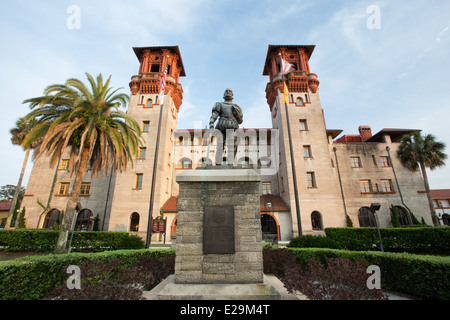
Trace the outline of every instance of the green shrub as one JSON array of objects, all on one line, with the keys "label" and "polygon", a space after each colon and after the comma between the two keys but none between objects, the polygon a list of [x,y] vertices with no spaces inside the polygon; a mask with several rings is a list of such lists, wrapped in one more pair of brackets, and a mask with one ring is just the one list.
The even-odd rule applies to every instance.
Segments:
[{"label": "green shrub", "polygon": [[314,248],[339,248],[337,243],[332,239],[327,237],[321,236],[306,235],[302,235],[292,239],[287,246],[288,247],[308,248],[306,247]]},{"label": "green shrub", "polygon": [[[96,252],[108,250],[131,249],[143,249],[145,245],[144,241],[136,235],[131,235],[126,232],[81,232],[74,232],[71,244],[72,252]],[[28,251],[37,252],[51,252],[55,250],[55,246],[59,235],[58,231],[38,229],[21,229],[19,230],[0,230],[0,249],[9,251],[24,252]]]},{"label": "green shrub", "polygon": [[[412,227],[408,228],[380,228],[381,237],[383,243],[384,251],[391,252],[402,252],[431,254],[450,254],[450,228],[444,227]],[[363,251],[380,250],[379,238],[378,233],[376,228],[325,228],[325,234],[337,243],[339,248],[350,250]]]},{"label": "green shrub", "polygon": [[122,250],[93,253],[50,254],[49,255],[31,256],[20,258],[13,260],[0,262],[0,300],[30,300],[41,299],[47,295],[50,291],[66,282],[69,276],[64,270],[68,265],[80,265],[85,261],[101,261],[105,263],[110,263],[119,259],[121,266],[132,266],[140,257],[151,256],[174,255],[175,250],[166,249],[162,250],[145,250]]},{"label": "green shrub", "polygon": [[292,248],[287,249],[296,255],[297,263],[301,265],[306,265],[307,261],[312,258],[326,265],[327,259],[340,257],[355,260],[364,259],[370,265],[377,265],[381,271],[381,282],[385,290],[399,292],[420,298],[433,300],[438,299],[446,300],[450,299],[450,281],[448,281],[448,274],[450,274],[450,257],[432,256],[419,255],[404,253],[371,252],[339,250],[334,249]]}]

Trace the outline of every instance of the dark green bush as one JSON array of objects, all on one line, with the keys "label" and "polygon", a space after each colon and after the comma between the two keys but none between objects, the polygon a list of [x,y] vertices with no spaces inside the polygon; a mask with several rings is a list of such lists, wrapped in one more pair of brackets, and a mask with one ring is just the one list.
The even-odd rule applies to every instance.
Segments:
[{"label": "dark green bush", "polygon": [[[421,228],[415,227],[409,228],[380,228],[384,251],[391,252],[401,252],[431,254],[450,254],[450,228],[446,227],[425,227]],[[337,243],[339,248],[350,250],[363,251],[380,250],[379,238],[378,233],[376,228],[325,228],[326,235]]]},{"label": "dark green bush", "polygon": [[175,250],[150,250],[144,249],[142,250],[124,250],[110,251],[95,253],[89,253],[53,254],[37,256],[30,256],[8,261],[0,262],[0,300],[30,300],[41,299],[55,288],[65,283],[69,276],[64,270],[69,265],[80,265],[85,261],[101,261],[106,264],[120,259],[121,266],[127,266],[131,267],[141,257],[151,256],[174,255]]},{"label": "dark green bush", "polygon": [[336,258],[340,257],[355,260],[364,259],[370,265],[377,265],[381,271],[381,282],[385,290],[399,292],[420,298],[433,300],[438,299],[446,300],[450,299],[450,282],[447,277],[450,273],[450,257],[418,255],[405,253],[374,252],[352,251],[331,249],[299,248],[290,248],[289,251],[295,253],[298,264],[305,265],[308,260],[312,258],[326,265],[327,258]]},{"label": "dark green bush", "polygon": [[332,239],[327,237],[321,236],[306,235],[302,235],[295,238],[293,238],[287,246],[288,247],[309,248],[339,248],[337,243]]},{"label": "dark green bush", "polygon": [[[135,235],[131,235],[126,232],[74,232],[71,244],[72,252],[96,252],[108,250],[131,249],[143,249],[145,245],[144,241],[139,237]],[[22,252],[51,252],[55,250],[55,246],[59,235],[58,231],[36,229],[23,229],[19,230],[0,230],[0,250]]]}]

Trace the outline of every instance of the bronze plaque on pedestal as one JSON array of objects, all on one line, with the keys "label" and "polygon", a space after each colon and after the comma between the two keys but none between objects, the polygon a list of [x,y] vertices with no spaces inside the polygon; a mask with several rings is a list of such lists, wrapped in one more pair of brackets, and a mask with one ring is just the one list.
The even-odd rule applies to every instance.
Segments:
[{"label": "bronze plaque on pedestal", "polygon": [[234,209],[234,206],[208,206],[204,208],[203,231],[203,254],[231,254],[235,253]]}]

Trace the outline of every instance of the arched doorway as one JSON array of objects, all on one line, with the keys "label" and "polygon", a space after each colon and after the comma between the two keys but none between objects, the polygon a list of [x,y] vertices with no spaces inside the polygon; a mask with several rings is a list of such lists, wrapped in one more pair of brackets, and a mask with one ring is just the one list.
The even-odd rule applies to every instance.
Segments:
[{"label": "arched doorway", "polygon": [[138,232],[139,230],[139,226],[140,216],[137,212],[133,212],[130,217],[130,232]]},{"label": "arched doorway", "polygon": [[320,231],[323,230],[323,226],[322,217],[319,211],[313,211],[311,215],[311,219],[312,229],[316,231]]},{"label": "arched doorway", "polygon": [[43,225],[42,229],[54,229],[55,225],[57,227],[59,227],[60,219],[61,215],[61,211],[57,209],[52,209],[46,214]]},{"label": "arched doorway", "polygon": [[278,227],[277,222],[273,216],[269,214],[263,213],[261,216],[262,239],[264,241],[265,241],[273,243],[278,243],[279,237]]},{"label": "arched doorway", "polygon": [[177,234],[177,225],[178,217],[177,217],[172,221],[171,232],[171,237],[174,236],[178,235]]},{"label": "arched doorway", "polygon": [[78,214],[76,222],[75,231],[92,231],[93,223],[93,215],[91,210],[87,209],[82,209]]}]

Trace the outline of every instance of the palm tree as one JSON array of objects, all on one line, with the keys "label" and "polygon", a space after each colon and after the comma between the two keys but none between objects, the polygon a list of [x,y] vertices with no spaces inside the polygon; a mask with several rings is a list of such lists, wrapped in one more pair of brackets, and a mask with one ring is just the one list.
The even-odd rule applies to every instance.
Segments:
[{"label": "palm tree", "polygon": [[416,131],[411,135],[407,135],[402,138],[397,153],[397,157],[404,166],[411,171],[415,172],[420,167],[428,200],[430,212],[434,226],[439,225],[434,209],[426,169],[427,166],[430,170],[446,165],[444,161],[448,156],[444,153],[445,145],[443,142],[438,142],[432,134],[421,135],[420,131]]},{"label": "palm tree", "polygon": [[98,176],[98,172],[102,170],[106,176],[109,166],[114,172],[126,169],[129,161],[133,166],[133,158],[137,158],[139,148],[142,144],[140,127],[136,121],[124,112],[120,111],[118,107],[125,107],[129,99],[128,95],[117,92],[120,88],[111,92],[109,86],[111,75],[104,84],[101,73],[95,81],[90,74],[86,73],[90,86],[90,91],[79,79],[68,79],[64,85],[50,85],[44,91],[44,96],[28,99],[23,103],[29,103],[32,111],[27,115],[27,119],[36,119],[37,123],[29,134],[24,139],[23,146],[28,147],[32,142],[42,139],[36,148],[34,153],[35,159],[43,155],[50,157],[50,167],[54,167],[62,153],[66,150],[70,150],[70,157],[69,164],[71,175],[74,176],[73,186],[69,196],[56,248],[56,252],[66,252],[67,238],[72,225],[81,189],[82,181],[88,165],[92,172],[92,177]]},{"label": "palm tree", "polygon": [[[11,141],[14,145],[21,145],[26,135],[29,133],[36,123],[35,119],[27,122],[23,119],[25,118],[21,118],[16,121],[15,127],[10,130],[11,136],[12,134]],[[14,209],[15,209],[21,187],[22,182],[29,156],[31,148],[34,148],[36,144],[33,144],[26,148],[26,152],[18,182],[15,191],[13,199],[6,223],[5,228],[9,228],[13,214]]]}]

